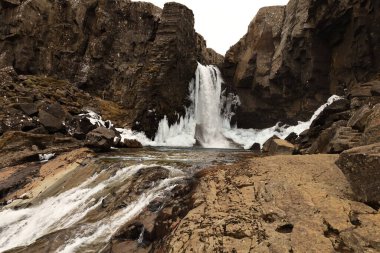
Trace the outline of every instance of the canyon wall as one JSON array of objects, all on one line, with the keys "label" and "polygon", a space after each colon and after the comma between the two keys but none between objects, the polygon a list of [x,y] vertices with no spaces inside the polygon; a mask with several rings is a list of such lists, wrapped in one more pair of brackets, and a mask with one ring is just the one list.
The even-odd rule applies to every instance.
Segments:
[{"label": "canyon wall", "polygon": [[355,0],[331,1],[290,0],[286,7],[268,7],[260,10],[249,26],[247,34],[227,52],[223,66],[223,73],[228,82],[233,84],[242,101],[242,105],[237,115],[238,127],[249,128],[262,128],[274,125],[279,120],[288,123],[294,123],[298,120],[307,120],[317,107],[325,101],[332,94],[345,95],[355,84],[364,83],[380,77],[380,57],[380,2],[375,0],[359,1]]},{"label": "canyon wall", "polygon": [[175,3],[167,3],[162,10],[151,3],[123,1],[89,0],[82,1],[14,0],[0,0],[0,68],[12,66],[18,74],[31,75],[46,75],[60,79],[65,79],[94,96],[115,102],[128,111],[122,120],[126,126],[145,131],[149,137],[154,135],[159,120],[166,114],[172,123],[177,118],[176,113],[183,113],[188,93],[188,84],[194,74],[198,61],[202,63],[220,63],[224,58],[206,47],[204,39],[194,31],[194,14],[185,6]]}]

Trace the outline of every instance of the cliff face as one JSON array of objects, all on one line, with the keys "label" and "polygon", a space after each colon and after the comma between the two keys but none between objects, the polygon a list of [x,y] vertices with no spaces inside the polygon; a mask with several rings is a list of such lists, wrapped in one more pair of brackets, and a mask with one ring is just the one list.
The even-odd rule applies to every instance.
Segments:
[{"label": "cliff face", "polygon": [[234,85],[242,101],[242,106],[238,116],[238,126],[243,127],[255,127],[259,128],[271,126],[280,120],[284,122],[291,123],[297,120],[309,118],[313,111],[331,94],[344,94],[345,89],[349,89],[358,83],[363,83],[377,78],[380,71],[379,57],[380,53],[380,36],[378,32],[380,28],[380,3],[376,1],[321,1],[291,0],[286,7],[270,7],[261,9],[250,25],[247,34],[227,52],[223,68],[226,79]]},{"label": "cliff face", "polygon": [[174,3],[167,3],[163,10],[149,3],[124,1],[87,0],[83,1],[49,1],[45,0],[27,1],[0,0],[0,67],[13,66],[18,74],[48,75],[56,78],[69,80],[92,95],[116,102],[130,111],[123,121],[136,129],[145,131],[152,137],[156,130],[157,123],[166,113],[172,122],[175,118],[175,112],[181,113],[186,100],[188,86],[196,67],[196,62],[211,63],[216,59],[221,60],[217,54],[207,49],[194,30],[194,19],[192,11],[184,6]]}]

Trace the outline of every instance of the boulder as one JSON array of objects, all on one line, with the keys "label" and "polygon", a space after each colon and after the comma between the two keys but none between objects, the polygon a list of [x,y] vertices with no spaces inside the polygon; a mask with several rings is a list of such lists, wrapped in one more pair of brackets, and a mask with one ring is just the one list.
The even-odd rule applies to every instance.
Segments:
[{"label": "boulder", "polygon": [[37,134],[26,132],[12,131],[8,131],[2,135],[0,139],[0,169],[8,166],[12,166],[32,161],[39,161],[39,154],[55,153],[58,154],[81,147],[82,144],[74,138],[57,136],[50,134]]},{"label": "boulder", "polygon": [[370,145],[362,146],[345,151],[341,153],[336,163],[345,175],[358,199],[359,200],[365,202],[375,202],[380,203],[380,143]]},{"label": "boulder", "polygon": [[142,148],[143,146],[138,140],[134,139],[125,139],[121,140],[118,144],[118,147],[123,148]]},{"label": "boulder", "polygon": [[86,138],[86,134],[93,130],[97,128],[97,126],[93,124],[92,123],[87,117],[88,116],[74,116],[67,127],[68,129],[68,133],[75,138],[80,140],[84,140]]},{"label": "boulder", "polygon": [[355,130],[350,127],[346,127],[348,121],[338,121],[333,123],[330,127],[322,131],[316,139],[312,142],[311,146],[307,149],[307,153],[311,154],[322,153],[339,153],[343,151],[351,148],[355,146],[359,143],[361,135]]},{"label": "boulder", "polygon": [[103,127],[98,127],[87,134],[85,140],[85,145],[91,148],[97,149],[102,151],[106,151],[110,150],[114,143],[114,140],[117,135],[116,134],[112,129],[110,129]]},{"label": "boulder", "polygon": [[379,103],[372,108],[371,113],[368,117],[366,123],[363,137],[362,144],[367,145],[372,144],[378,142],[380,142],[380,103]]},{"label": "boulder", "polygon": [[273,136],[264,143],[263,146],[262,150],[265,154],[266,153],[273,155],[289,155],[293,154],[294,150],[295,150],[295,146],[289,142],[285,140],[283,140],[276,136]]},{"label": "boulder", "polygon": [[261,145],[258,143],[254,143],[250,148],[251,151],[260,152],[261,150]]},{"label": "boulder", "polygon": [[285,139],[287,141],[293,144],[295,144],[298,137],[299,136],[295,133],[293,132],[289,134]]},{"label": "boulder", "polygon": [[360,108],[360,109],[356,111],[348,121],[347,126],[351,127],[360,131],[361,132],[363,132],[365,128],[366,122],[368,117],[372,112],[368,105],[365,105]]},{"label": "boulder", "polygon": [[40,110],[38,115],[39,119],[39,121],[48,131],[52,133],[57,132],[64,129],[63,121],[62,120],[43,110]]},{"label": "boulder", "polygon": [[376,91],[380,88],[380,80],[373,80],[369,82],[355,84],[351,89],[350,92],[350,97],[362,97],[360,98],[370,97],[374,95],[376,95]]},{"label": "boulder", "polygon": [[30,116],[34,116],[38,114],[38,109],[35,103],[17,103],[19,104],[14,104],[14,108],[18,109],[25,113],[26,115]]},{"label": "boulder", "polygon": [[70,116],[57,101],[56,103],[44,105],[39,111],[38,117],[40,122],[48,131],[53,133],[56,132],[60,131],[64,129],[66,119]]}]

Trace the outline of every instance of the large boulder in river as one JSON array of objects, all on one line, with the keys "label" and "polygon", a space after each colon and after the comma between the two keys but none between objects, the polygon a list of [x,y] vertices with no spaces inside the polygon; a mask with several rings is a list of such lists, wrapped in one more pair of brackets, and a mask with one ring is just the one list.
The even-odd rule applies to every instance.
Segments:
[{"label": "large boulder in river", "polygon": [[143,146],[138,140],[134,139],[125,139],[127,138],[123,139],[118,143],[118,147],[125,148],[142,148]]},{"label": "large boulder in river", "polygon": [[111,148],[114,144],[115,137],[117,136],[114,130],[103,127],[98,127],[90,132],[86,135],[85,144],[87,146],[98,150],[105,151],[110,150]]},{"label": "large boulder in river", "polygon": [[358,199],[365,202],[375,202],[380,203],[380,143],[363,146],[348,150],[340,154],[337,164],[345,175]]}]

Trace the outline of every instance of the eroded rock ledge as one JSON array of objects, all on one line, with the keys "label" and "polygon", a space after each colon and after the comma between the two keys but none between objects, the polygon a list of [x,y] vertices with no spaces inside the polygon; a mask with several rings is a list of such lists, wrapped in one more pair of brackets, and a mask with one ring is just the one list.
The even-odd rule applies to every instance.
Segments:
[{"label": "eroded rock ledge", "polygon": [[325,252],[378,252],[380,235],[379,222],[379,212],[364,204],[353,200],[352,193],[348,183],[340,170],[334,163],[338,155],[314,155],[312,156],[278,156],[259,158],[244,163],[212,169],[199,174],[199,183],[193,196],[193,207],[172,231],[168,240],[164,242],[164,252]]},{"label": "eroded rock ledge", "polygon": [[43,74],[60,79],[66,79],[93,95],[115,102],[127,109],[130,115],[126,123],[133,124],[135,129],[145,131],[150,138],[155,134],[158,121],[166,114],[170,121],[174,121],[176,112],[182,114],[188,91],[188,84],[194,74],[198,61],[204,63],[220,63],[224,58],[206,47],[204,39],[194,31],[194,19],[192,11],[183,5],[169,2],[162,10],[152,4],[143,2],[94,0],[78,1],[47,1],[43,0],[29,1],[11,1],[1,0],[0,5],[0,68],[12,66],[18,74]]},{"label": "eroded rock ledge", "polygon": [[270,7],[261,9],[251,23],[245,36],[227,52],[224,63],[223,72],[227,80],[234,85],[242,101],[242,107],[237,116],[239,128],[263,128],[275,125],[279,120],[288,123],[308,119],[319,105],[324,103],[331,94],[345,95],[355,85],[377,79],[380,71],[379,59],[380,51],[380,36],[377,32],[380,28],[380,2],[374,0],[366,1],[324,1],[290,0],[286,7]]}]

